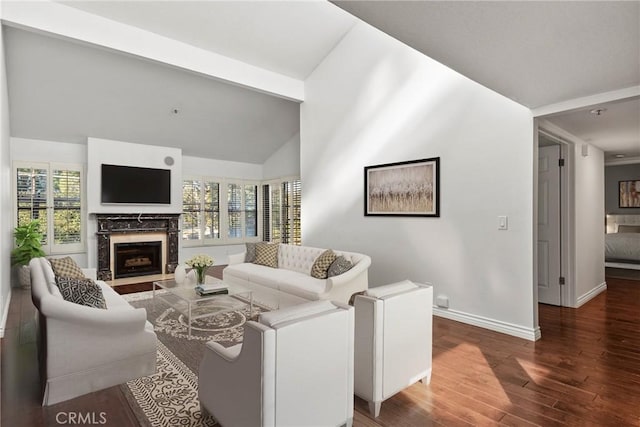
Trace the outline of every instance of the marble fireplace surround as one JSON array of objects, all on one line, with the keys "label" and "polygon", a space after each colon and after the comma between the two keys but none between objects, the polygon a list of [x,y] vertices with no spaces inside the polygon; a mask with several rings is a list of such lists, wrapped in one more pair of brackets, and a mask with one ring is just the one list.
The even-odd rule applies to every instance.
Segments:
[{"label": "marble fireplace surround", "polygon": [[164,252],[162,256],[164,265],[164,273],[173,273],[178,263],[179,214],[96,214],[98,230],[97,234],[97,275],[99,280],[109,281],[113,279],[112,240],[120,242],[125,241],[163,241]]}]

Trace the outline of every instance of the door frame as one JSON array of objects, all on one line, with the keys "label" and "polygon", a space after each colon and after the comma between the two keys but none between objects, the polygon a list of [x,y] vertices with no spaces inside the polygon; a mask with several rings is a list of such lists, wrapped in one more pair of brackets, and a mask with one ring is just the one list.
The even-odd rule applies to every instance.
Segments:
[{"label": "door frame", "polygon": [[[560,254],[561,260],[560,273],[565,279],[565,285],[561,285],[561,297],[560,306],[567,307],[576,307],[575,258],[575,200],[574,196],[575,186],[575,151],[576,145],[571,139],[567,137],[566,132],[546,120],[536,119],[535,146],[537,160],[538,154],[539,134],[543,134],[548,138],[559,144],[560,148],[560,157],[565,160],[565,164],[560,170]],[[536,258],[535,303],[538,304],[537,283],[537,255]],[[536,216],[535,227],[535,242],[538,238],[537,220]],[[536,186],[538,181],[537,164],[534,171]],[[536,192],[534,196],[537,214],[538,197]]]}]

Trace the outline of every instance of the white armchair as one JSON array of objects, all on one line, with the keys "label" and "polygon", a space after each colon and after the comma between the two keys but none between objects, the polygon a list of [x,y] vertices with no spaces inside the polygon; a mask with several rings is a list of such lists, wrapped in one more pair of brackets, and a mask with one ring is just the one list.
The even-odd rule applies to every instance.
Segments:
[{"label": "white armchair", "polygon": [[397,283],[368,289],[364,295],[357,295],[354,300],[355,312],[355,339],[354,386],[355,394],[368,402],[371,415],[376,418],[379,414],[382,402],[403,389],[419,381],[430,383],[432,360],[432,315],[433,291],[431,286],[413,283],[407,280]]},{"label": "white armchair", "polygon": [[212,341],[208,343],[199,370],[199,398],[203,414],[209,413],[223,426],[324,426],[353,425],[353,354],[354,312],[353,307],[325,300],[302,304],[262,314],[259,322],[246,322],[243,343],[227,349]]}]

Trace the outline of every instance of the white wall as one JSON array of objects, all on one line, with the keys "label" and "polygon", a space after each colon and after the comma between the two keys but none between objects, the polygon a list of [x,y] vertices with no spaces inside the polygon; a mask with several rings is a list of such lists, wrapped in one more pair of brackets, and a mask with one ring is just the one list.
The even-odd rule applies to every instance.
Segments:
[{"label": "white wall", "polygon": [[[138,144],[94,138],[89,137],[87,143],[87,209],[90,214],[99,213],[182,213],[182,156],[181,149]],[[101,185],[101,164],[110,164],[128,166],[164,169],[171,169],[171,205],[113,204],[104,204],[100,203]],[[168,165],[164,162],[166,157],[173,157],[174,165]]]},{"label": "white wall", "polygon": [[43,162],[81,164],[86,168],[87,158],[87,149],[86,145],[51,141],[11,137],[11,161]]},{"label": "white wall", "polygon": [[[8,309],[11,296],[11,281],[10,252],[13,245],[11,197],[10,160],[10,122],[6,73],[3,38],[3,32],[0,27],[0,128],[0,244],[0,337],[4,336],[4,330],[8,313]],[[2,17],[2,7],[0,3],[0,17]]]},{"label": "white wall", "polygon": [[233,178],[251,180],[262,180],[262,165],[248,163],[228,161],[188,156],[183,156],[183,177],[193,176],[197,177],[199,176],[216,177]]},{"label": "white wall", "polygon": [[263,176],[265,180],[291,176],[300,176],[300,134],[298,133],[287,142],[268,159],[263,166]]},{"label": "white wall", "polygon": [[[369,274],[370,287],[405,279],[433,283],[435,295],[447,295],[450,301],[449,310],[434,310],[437,314],[533,340],[535,335],[533,287],[533,119],[528,109],[452,71],[364,23],[358,23],[306,80],[306,99],[301,108],[302,233],[304,244],[366,253],[373,258]],[[441,218],[367,217],[363,215],[364,166],[430,157],[441,157]],[[497,215],[508,215],[509,231],[497,231]]]},{"label": "white wall", "polygon": [[589,146],[588,156],[581,156],[582,144],[574,144],[575,170],[575,247],[576,295],[577,299],[574,306],[579,307],[601,292],[606,289],[605,278],[604,254],[605,240],[605,198],[604,155],[603,151],[593,146]]}]

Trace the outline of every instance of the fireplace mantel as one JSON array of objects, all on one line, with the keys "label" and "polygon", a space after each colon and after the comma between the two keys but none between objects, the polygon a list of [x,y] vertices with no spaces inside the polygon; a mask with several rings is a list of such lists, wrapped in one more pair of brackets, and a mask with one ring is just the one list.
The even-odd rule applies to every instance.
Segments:
[{"label": "fireplace mantel", "polygon": [[97,234],[98,270],[98,280],[112,280],[110,245],[112,234],[154,233],[163,232],[167,234],[165,273],[173,273],[178,263],[179,214],[143,214],[96,214],[98,229]]}]

